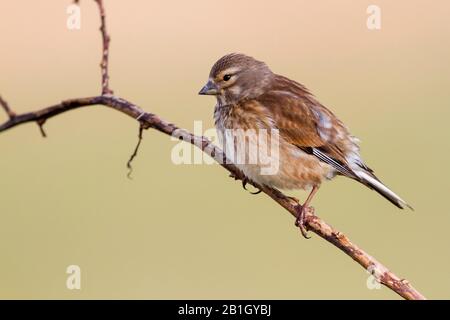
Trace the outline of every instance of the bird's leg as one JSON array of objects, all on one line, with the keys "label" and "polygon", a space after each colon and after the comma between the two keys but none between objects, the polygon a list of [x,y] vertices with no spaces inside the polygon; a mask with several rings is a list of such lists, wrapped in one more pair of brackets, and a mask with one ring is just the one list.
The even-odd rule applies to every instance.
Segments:
[{"label": "bird's leg", "polygon": [[308,238],[306,239],[311,238],[307,235],[307,231],[305,225],[305,215],[311,201],[314,196],[319,188],[318,186],[313,186],[313,188],[310,193],[303,205],[298,204],[296,207],[297,215],[296,222],[295,220],[295,225],[300,228],[301,234],[302,232],[303,237]]}]

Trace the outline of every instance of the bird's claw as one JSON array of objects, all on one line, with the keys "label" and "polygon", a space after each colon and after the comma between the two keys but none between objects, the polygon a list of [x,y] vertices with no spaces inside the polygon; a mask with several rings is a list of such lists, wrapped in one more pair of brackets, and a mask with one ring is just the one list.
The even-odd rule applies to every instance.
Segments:
[{"label": "bird's claw", "polygon": [[[246,186],[249,182],[249,179],[246,177],[245,176],[242,180],[242,185],[244,189],[248,191],[248,188],[247,190]],[[251,194],[255,195],[260,193],[263,191],[260,189],[257,190],[259,191],[252,192],[250,191]]]},{"label": "bird's claw", "polygon": [[242,185],[243,189],[247,190],[246,186],[248,182],[248,178],[246,177],[245,176],[242,180]]},{"label": "bird's claw", "polygon": [[304,238],[309,239],[310,237],[308,234],[305,221],[305,214],[306,212],[309,208],[306,207],[301,205],[297,205],[299,206],[296,206],[297,216],[295,222],[295,226],[299,228]]},{"label": "bird's claw", "polygon": [[230,173],[229,176],[230,177],[236,180],[238,180],[239,179],[237,175],[234,173]]}]

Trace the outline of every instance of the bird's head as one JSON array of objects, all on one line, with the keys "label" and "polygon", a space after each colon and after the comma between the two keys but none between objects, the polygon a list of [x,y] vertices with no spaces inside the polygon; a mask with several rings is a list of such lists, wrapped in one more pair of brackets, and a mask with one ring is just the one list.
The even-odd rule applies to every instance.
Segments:
[{"label": "bird's head", "polygon": [[199,92],[200,95],[215,95],[219,104],[224,105],[236,103],[244,99],[250,99],[255,98],[264,93],[266,87],[270,84],[273,74],[265,63],[243,54],[233,53],[220,58],[213,66],[209,75],[208,81],[204,87]]}]

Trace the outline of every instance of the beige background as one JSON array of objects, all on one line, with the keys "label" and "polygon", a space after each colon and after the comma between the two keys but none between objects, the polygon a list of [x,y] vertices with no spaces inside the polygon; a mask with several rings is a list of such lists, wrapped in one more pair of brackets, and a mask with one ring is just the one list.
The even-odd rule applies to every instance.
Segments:
[{"label": "beige background", "polygon": [[[314,203],[317,213],[398,274],[408,279],[429,298],[450,298],[449,212],[448,207],[449,178],[450,54],[450,5],[448,1],[187,1],[108,1],[106,6],[111,37],[111,84],[116,93],[190,130],[194,120],[203,120],[205,127],[212,127],[213,98],[197,96],[213,62],[227,52],[244,52],[267,62],[273,70],[304,83],[362,139],[362,155],[388,185],[412,203],[416,212],[402,212],[370,190],[342,177],[324,185]],[[125,164],[136,142],[137,123],[102,106],[70,112],[46,123],[48,138],[42,139],[34,123],[0,134],[0,298],[315,298],[398,299],[389,289],[367,290],[367,273],[345,255],[316,236],[304,241],[294,227],[292,218],[266,196],[250,196],[217,165],[174,166],[169,158],[174,142],[154,131],[145,132],[145,139],[135,164],[134,181],[127,180]],[[68,31],[66,25],[68,1],[0,1],[0,92],[18,113],[53,104],[65,98],[94,95],[99,92],[100,41],[97,9],[92,0],[82,0],[81,31]],[[374,2],[382,8],[382,30],[370,32],[366,27],[366,7]],[[65,287],[67,265],[76,264],[82,268],[82,291],[70,291]],[[304,192],[291,193],[303,199]]]}]

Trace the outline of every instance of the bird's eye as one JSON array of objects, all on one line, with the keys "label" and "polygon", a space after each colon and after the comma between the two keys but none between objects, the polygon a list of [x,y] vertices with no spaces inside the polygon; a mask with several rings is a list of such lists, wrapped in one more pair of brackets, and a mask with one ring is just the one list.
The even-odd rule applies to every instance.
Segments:
[{"label": "bird's eye", "polygon": [[223,80],[226,81],[230,80],[232,76],[231,74],[226,74],[225,76],[224,74]]}]

